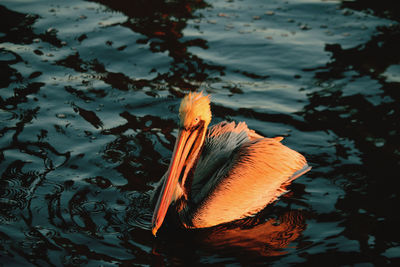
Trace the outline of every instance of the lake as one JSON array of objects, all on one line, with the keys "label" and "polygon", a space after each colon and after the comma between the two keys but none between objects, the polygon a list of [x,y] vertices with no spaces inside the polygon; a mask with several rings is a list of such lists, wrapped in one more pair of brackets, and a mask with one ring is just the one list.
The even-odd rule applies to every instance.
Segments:
[{"label": "lake", "polygon": [[[400,217],[398,213],[400,194],[397,185],[400,167],[400,13],[394,0],[366,1],[299,0],[277,1],[204,0],[96,1],[2,0],[0,4],[0,266],[117,266],[178,265],[249,266],[254,265],[295,266],[365,266],[400,265]],[[149,203],[150,192],[168,168],[178,128],[178,111],[180,100],[186,93],[199,90],[211,95],[212,124],[222,121],[244,121],[259,134],[270,137],[282,136],[284,144],[302,153],[313,169],[292,183],[287,194],[255,216],[233,223],[208,229],[188,230],[167,223],[156,238],[151,233],[152,208]]]}]

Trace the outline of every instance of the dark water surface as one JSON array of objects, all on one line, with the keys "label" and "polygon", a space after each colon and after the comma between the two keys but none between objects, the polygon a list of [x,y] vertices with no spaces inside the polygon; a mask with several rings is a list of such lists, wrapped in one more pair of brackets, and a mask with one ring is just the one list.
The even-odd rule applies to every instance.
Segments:
[{"label": "dark water surface", "polygon": [[[182,1],[151,0],[131,1],[57,1],[1,0],[0,9],[0,266],[24,266],[30,264],[41,266],[189,265],[209,264],[220,265],[301,265],[400,266],[400,191],[398,187],[400,154],[400,13],[395,1],[337,1],[307,0],[271,1],[204,1],[200,0]],[[314,169],[291,185],[289,193],[255,217],[222,227],[192,231],[177,229],[170,224],[154,239],[149,229],[152,211],[148,202],[150,191],[166,170],[175,139],[177,124],[177,106],[184,93],[199,88],[212,95],[213,123],[223,120],[246,121],[249,127],[266,136],[285,136],[284,143],[305,155]]]}]

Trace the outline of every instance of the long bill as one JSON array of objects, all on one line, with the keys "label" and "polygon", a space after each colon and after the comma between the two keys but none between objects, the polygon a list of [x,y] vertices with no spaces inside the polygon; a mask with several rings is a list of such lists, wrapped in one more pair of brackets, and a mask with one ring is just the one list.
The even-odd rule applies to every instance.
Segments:
[{"label": "long bill", "polygon": [[[189,153],[198,153],[200,147],[204,139],[203,131],[199,129],[190,130],[182,129],[178,134],[169,168],[160,193],[152,218],[152,232],[154,237],[162,224],[172,200],[178,198],[175,194],[176,188],[179,182],[184,167],[188,161],[192,162],[193,155]],[[183,181],[186,177],[182,177]]]}]

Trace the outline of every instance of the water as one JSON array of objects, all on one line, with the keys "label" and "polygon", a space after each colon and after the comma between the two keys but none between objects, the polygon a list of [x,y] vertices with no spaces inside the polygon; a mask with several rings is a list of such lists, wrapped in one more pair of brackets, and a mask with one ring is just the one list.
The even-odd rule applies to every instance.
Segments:
[{"label": "water", "polygon": [[[38,265],[42,266],[187,265],[244,265],[263,264],[276,266],[289,265],[400,265],[399,214],[400,195],[396,185],[400,161],[400,71],[400,38],[399,13],[394,1],[327,1],[309,0],[269,1],[133,1],[85,1],[73,0],[66,2],[17,0],[0,2],[0,263],[6,266]],[[179,229],[171,225],[154,238],[149,230],[152,211],[148,202],[150,191],[166,170],[177,131],[177,106],[184,93],[200,88],[212,95],[213,123],[225,120],[246,121],[249,127],[266,136],[285,136],[284,143],[305,155],[314,169],[291,184],[289,193],[255,217],[222,227],[192,231]]]}]

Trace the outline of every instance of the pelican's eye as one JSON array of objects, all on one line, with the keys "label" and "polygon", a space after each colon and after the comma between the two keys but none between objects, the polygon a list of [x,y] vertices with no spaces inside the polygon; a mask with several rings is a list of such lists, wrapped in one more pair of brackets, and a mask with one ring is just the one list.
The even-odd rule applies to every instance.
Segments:
[{"label": "pelican's eye", "polygon": [[200,118],[198,117],[197,116],[194,120],[194,123],[195,125],[199,123],[200,122]]}]

